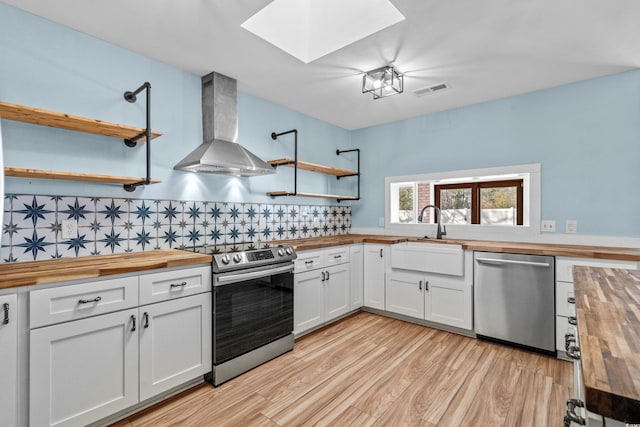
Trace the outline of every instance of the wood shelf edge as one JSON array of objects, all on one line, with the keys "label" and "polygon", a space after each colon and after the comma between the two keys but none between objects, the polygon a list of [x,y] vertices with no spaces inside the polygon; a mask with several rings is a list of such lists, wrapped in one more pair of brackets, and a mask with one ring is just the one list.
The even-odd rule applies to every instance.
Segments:
[{"label": "wood shelf edge", "polygon": [[[145,181],[145,178],[117,176],[100,174],[56,171],[22,168],[4,167],[5,177],[26,178],[38,179],[61,180],[91,182],[109,184],[132,184]],[[162,182],[161,180],[153,179],[150,184],[154,184]]]},{"label": "wood shelf edge", "polygon": [[[4,102],[0,102],[0,118],[23,122],[33,124],[84,132],[94,134],[126,139],[131,139],[145,132],[145,129],[127,125],[112,123],[94,119],[62,113],[16,104]],[[152,140],[162,135],[162,132],[152,130],[151,135]],[[141,137],[139,141],[146,141],[146,137]]]},{"label": "wood shelf edge", "polygon": [[[340,177],[353,176],[357,175],[357,172],[349,170],[326,166],[309,162],[298,160],[297,165],[299,169],[331,175]],[[293,168],[295,165],[295,160],[290,158],[282,158],[267,161],[273,166],[285,166]]]},{"label": "wood shelf edge", "polygon": [[336,199],[341,200],[357,200],[357,196],[349,196],[329,194],[317,193],[299,192],[295,195],[293,192],[283,191],[278,191],[274,192],[268,192],[267,195],[272,197],[285,196],[309,197],[314,198]]}]

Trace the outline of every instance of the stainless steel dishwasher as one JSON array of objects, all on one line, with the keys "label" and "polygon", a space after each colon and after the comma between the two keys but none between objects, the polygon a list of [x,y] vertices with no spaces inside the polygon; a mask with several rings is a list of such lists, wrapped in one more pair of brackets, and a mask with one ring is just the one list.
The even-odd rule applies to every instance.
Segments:
[{"label": "stainless steel dishwasher", "polygon": [[474,252],[474,317],[475,331],[478,337],[514,344],[545,353],[555,355],[555,278],[554,257],[546,256],[484,252]]}]

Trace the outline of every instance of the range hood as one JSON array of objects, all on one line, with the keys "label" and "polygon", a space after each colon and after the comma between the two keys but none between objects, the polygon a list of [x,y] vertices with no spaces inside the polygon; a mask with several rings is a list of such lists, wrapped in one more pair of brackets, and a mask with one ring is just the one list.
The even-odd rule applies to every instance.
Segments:
[{"label": "range hood", "polygon": [[212,173],[236,176],[256,176],[276,173],[276,169],[236,142],[238,133],[237,104],[237,81],[221,74],[213,72],[202,77],[202,106],[203,138],[204,142],[173,167],[177,170]]}]

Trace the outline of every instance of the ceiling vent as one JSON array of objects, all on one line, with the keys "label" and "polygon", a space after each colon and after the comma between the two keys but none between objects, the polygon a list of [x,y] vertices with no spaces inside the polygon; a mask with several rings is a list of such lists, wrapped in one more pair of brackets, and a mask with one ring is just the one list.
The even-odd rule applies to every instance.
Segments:
[{"label": "ceiling vent", "polygon": [[449,89],[450,87],[448,83],[447,82],[443,82],[438,84],[423,88],[418,89],[413,92],[415,95],[419,97]]}]

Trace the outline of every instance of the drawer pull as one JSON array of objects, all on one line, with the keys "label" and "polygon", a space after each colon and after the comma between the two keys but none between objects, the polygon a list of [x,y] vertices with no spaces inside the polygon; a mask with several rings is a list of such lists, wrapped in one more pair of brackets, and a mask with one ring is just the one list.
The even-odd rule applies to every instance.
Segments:
[{"label": "drawer pull", "polygon": [[568,321],[569,324],[573,325],[577,325],[577,318],[574,316],[570,316],[567,321]]},{"label": "drawer pull", "polygon": [[9,323],[9,305],[8,303],[4,303],[3,306],[4,318],[2,323],[6,325],[7,324]]},{"label": "drawer pull", "polygon": [[184,282],[177,284],[172,284],[171,283],[170,288],[181,288],[187,285],[187,283],[185,280]]},{"label": "drawer pull", "polygon": [[568,297],[567,300],[567,302],[571,304],[575,304],[575,297]]},{"label": "drawer pull", "polygon": [[149,316],[148,312],[144,312],[143,316],[144,320],[144,328],[148,328],[149,326]]},{"label": "drawer pull", "polygon": [[339,260],[342,256],[343,255],[334,255],[334,259]]},{"label": "drawer pull", "polygon": [[307,260],[306,262],[305,260],[305,265],[310,265],[314,263],[314,260]]},{"label": "drawer pull", "polygon": [[136,317],[135,315],[131,315],[132,327],[131,332],[135,332],[136,330]]},{"label": "drawer pull", "polygon": [[568,356],[575,360],[580,360],[580,348],[572,345],[568,347],[566,352]]},{"label": "drawer pull", "polygon": [[99,296],[92,299],[81,299],[77,302],[80,304],[87,304],[101,301],[102,298]]}]

